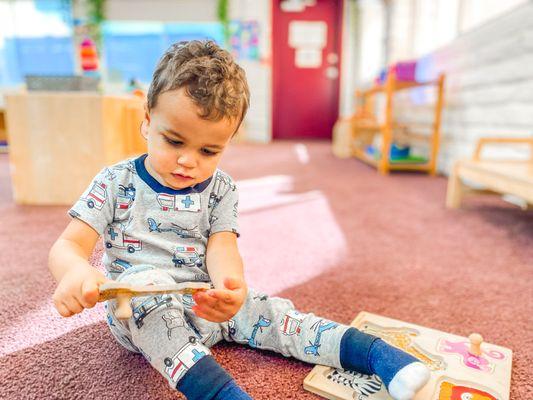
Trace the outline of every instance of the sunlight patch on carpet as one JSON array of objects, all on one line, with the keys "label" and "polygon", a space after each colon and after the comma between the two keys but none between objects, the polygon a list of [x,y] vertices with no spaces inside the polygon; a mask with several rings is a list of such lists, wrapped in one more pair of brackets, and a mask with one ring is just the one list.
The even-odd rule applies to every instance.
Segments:
[{"label": "sunlight patch on carpet", "polygon": [[29,312],[12,324],[3,327],[0,331],[0,357],[53,340],[69,332],[82,327],[105,321],[105,315],[103,303],[99,303],[92,309],[85,310],[80,314],[67,318],[62,317],[58,314],[50,300],[42,304],[40,308],[33,310]]},{"label": "sunlight patch on carpet", "polygon": [[270,294],[274,294],[286,289],[303,283],[330,270],[342,262],[347,253],[346,240],[324,194],[318,190],[302,193],[289,193],[293,186],[293,178],[289,176],[267,176],[269,177],[237,182],[240,192],[239,209],[241,213],[239,221],[241,234],[238,243],[245,265],[245,275],[249,287]]}]

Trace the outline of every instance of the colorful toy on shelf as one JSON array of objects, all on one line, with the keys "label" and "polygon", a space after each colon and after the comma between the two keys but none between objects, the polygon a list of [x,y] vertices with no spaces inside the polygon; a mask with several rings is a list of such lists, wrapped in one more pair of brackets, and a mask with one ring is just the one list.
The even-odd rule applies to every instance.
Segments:
[{"label": "colorful toy on shelf", "polygon": [[99,66],[98,61],[98,57],[96,45],[93,40],[89,38],[85,38],[80,45],[80,61],[81,67],[83,74],[93,74],[97,73]]},{"label": "colorful toy on shelf", "polygon": [[[390,155],[389,160],[391,164],[396,163],[427,163],[427,158],[421,156],[410,154],[410,146],[402,146],[392,143],[390,150]],[[366,153],[369,157],[373,157],[375,160],[379,160],[381,158],[381,154],[379,150],[373,145],[369,145],[366,149]]]},{"label": "colorful toy on shelf", "polygon": [[374,81],[376,85],[380,85],[385,83],[387,79],[389,73],[393,73],[398,81],[407,82],[416,82],[416,77],[417,61],[404,61],[402,62],[398,62],[393,64],[387,68],[382,70],[379,75]]},{"label": "colorful toy on shelf", "polygon": [[[424,388],[415,396],[414,400],[509,400],[512,359],[512,350],[486,343],[479,334],[473,334],[466,338],[365,312],[361,312],[351,325],[363,331],[381,338],[388,343],[411,354],[427,365],[431,372],[430,380]],[[386,389],[378,377],[374,375],[370,376],[347,370],[342,370],[317,365],[304,380],[304,388],[331,400],[391,400]]]}]

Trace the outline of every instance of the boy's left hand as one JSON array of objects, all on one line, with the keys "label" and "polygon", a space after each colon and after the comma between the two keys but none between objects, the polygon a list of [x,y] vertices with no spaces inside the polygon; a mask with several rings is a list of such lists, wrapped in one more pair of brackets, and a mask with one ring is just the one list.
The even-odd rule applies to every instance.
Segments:
[{"label": "boy's left hand", "polygon": [[192,309],[196,315],[207,320],[218,323],[227,321],[235,315],[240,309],[246,298],[247,292],[246,284],[243,279],[229,278],[225,278],[224,283],[225,289],[212,289],[205,292],[198,292],[192,296],[196,304]]}]

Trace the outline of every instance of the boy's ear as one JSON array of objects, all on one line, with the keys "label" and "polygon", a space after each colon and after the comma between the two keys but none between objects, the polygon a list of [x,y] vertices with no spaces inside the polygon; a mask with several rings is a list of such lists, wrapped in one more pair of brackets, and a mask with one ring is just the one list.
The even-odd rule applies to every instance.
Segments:
[{"label": "boy's ear", "polygon": [[150,122],[150,115],[147,106],[145,102],[144,109],[144,118],[141,124],[140,130],[143,137],[143,138],[147,139],[148,135],[148,129]]},{"label": "boy's ear", "polygon": [[143,119],[142,123],[141,121],[140,130],[141,135],[146,141],[148,137],[148,123],[146,119]]}]

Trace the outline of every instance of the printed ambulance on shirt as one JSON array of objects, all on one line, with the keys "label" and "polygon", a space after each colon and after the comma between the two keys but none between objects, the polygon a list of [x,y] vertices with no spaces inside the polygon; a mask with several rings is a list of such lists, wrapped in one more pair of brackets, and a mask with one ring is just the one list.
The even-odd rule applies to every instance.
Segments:
[{"label": "printed ambulance on shirt", "polygon": [[102,170],[89,185],[80,198],[69,211],[70,215],[86,223],[102,236],[105,247],[103,263],[110,278],[115,279],[122,274],[149,266],[168,270],[177,281],[209,281],[205,260],[206,247],[209,236],[217,232],[228,231],[239,235],[237,219],[238,191],[232,179],[219,169],[211,178],[192,187],[180,190],[176,190],[162,185],[147,172],[144,163],[146,154],[138,158],[127,160]]}]

